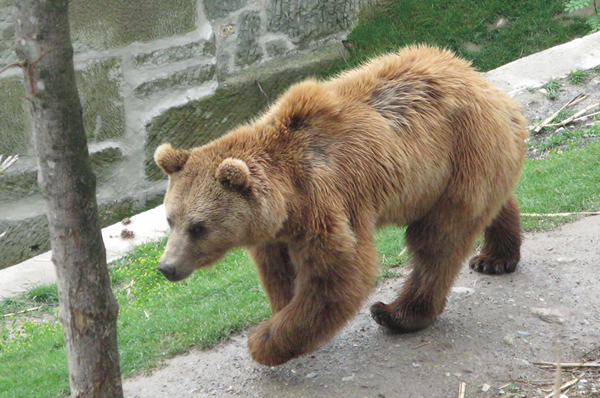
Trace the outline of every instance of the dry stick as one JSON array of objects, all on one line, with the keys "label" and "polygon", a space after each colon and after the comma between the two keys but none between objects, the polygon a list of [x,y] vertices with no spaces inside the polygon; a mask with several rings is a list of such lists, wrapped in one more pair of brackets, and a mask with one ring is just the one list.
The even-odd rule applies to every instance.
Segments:
[{"label": "dry stick", "polygon": [[427,345],[431,344],[432,341],[428,341],[423,343],[422,343],[416,346],[412,347],[412,349],[417,349]]},{"label": "dry stick", "polygon": [[559,344],[557,327],[555,322],[553,323],[554,329],[554,340],[556,351],[556,372],[554,389],[553,393],[550,394],[548,398],[552,397],[555,398],[560,398],[561,392],[561,380],[562,376],[561,359],[561,352]]},{"label": "dry stick", "polygon": [[571,122],[575,119],[580,117],[586,113],[587,112],[592,110],[599,106],[600,106],[600,102],[595,102],[597,103],[592,104],[581,110],[575,113],[575,114],[557,124],[563,126],[570,123]]},{"label": "dry stick", "polygon": [[21,61],[22,62],[16,62],[5,66],[4,68],[0,69],[0,73],[1,73],[10,68],[13,67],[17,66],[22,67],[25,65],[25,62]]},{"label": "dry stick", "polygon": [[460,382],[459,387],[459,389],[458,398],[465,398],[466,383],[464,382]]},{"label": "dry stick", "polygon": [[[559,393],[564,392],[570,388],[578,382],[581,378],[581,376],[579,377],[574,379],[566,383],[560,387],[559,392]],[[555,392],[553,390],[553,392],[543,397],[546,398],[552,398],[552,397]]]},{"label": "dry stick", "polygon": [[546,119],[535,127],[534,126],[533,131],[534,133],[538,133],[545,127],[555,119],[561,111],[568,107],[573,105],[581,101],[587,97],[586,95],[582,93],[572,99],[562,107],[553,114]]},{"label": "dry stick", "polygon": [[[568,362],[564,363],[560,363],[559,365],[563,368],[600,368],[600,363],[595,362],[577,363]],[[535,365],[546,368],[552,367],[556,367],[557,365],[556,363],[550,362],[534,362]]]},{"label": "dry stick", "polygon": [[549,213],[545,214],[541,213],[521,213],[521,216],[532,217],[561,217],[577,215],[600,215],[600,212],[566,212],[564,213]]},{"label": "dry stick", "polygon": [[255,80],[255,82],[257,85],[262,94],[265,96],[267,103],[268,105],[269,103],[269,99],[267,94],[263,89],[259,81],[257,80]]},{"label": "dry stick", "polygon": [[[598,111],[586,115],[580,116],[572,120],[571,121],[571,122],[575,122],[580,121],[593,116],[600,114],[600,111]],[[557,123],[545,125],[548,127],[556,127],[564,125],[562,121],[561,123]]]},{"label": "dry stick", "polygon": [[8,317],[12,315],[17,315],[38,310],[42,308],[42,306],[37,306],[39,307],[35,307],[19,311],[2,315],[2,318]]}]

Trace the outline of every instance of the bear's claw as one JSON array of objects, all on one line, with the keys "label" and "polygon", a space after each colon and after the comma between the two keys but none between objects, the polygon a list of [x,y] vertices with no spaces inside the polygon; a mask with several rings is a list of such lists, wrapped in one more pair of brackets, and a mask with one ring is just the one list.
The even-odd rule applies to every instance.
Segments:
[{"label": "bear's claw", "polygon": [[469,263],[470,268],[478,272],[486,274],[494,274],[499,275],[507,273],[511,273],[515,271],[517,267],[519,260],[517,259],[495,259],[489,256],[485,255],[479,255],[472,258]]}]

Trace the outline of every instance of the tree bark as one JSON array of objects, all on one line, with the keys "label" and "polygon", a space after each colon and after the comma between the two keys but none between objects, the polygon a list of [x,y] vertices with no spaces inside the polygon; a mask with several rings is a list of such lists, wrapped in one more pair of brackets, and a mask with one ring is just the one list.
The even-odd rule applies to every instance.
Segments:
[{"label": "tree bark", "polygon": [[123,397],[117,343],[117,327],[118,305],[112,292],[106,262],[106,256],[99,223],[96,199],[96,182],[91,167],[83,125],[81,105],[76,87],[73,60],[73,51],[69,32],[67,0],[17,0],[15,18],[17,54],[22,62],[27,96],[33,118],[33,133],[39,168],[38,181],[46,202],[51,237],[52,259],[56,267],[60,305],[59,318],[62,323],[67,351],[71,393],[73,397]]}]

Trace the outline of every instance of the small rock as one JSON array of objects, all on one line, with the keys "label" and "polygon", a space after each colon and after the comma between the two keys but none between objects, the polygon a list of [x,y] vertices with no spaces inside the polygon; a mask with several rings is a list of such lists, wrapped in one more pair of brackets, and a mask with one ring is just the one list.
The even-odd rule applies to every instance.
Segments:
[{"label": "small rock", "polygon": [[517,334],[522,337],[526,337],[532,335],[528,332],[522,331],[517,331]]},{"label": "small rock", "polygon": [[127,217],[125,218],[120,222],[124,225],[127,225],[131,223],[131,219],[129,217]]},{"label": "small rock", "polygon": [[354,372],[351,376],[347,376],[342,378],[343,383],[344,382],[349,381],[351,381],[355,379],[355,375]]},{"label": "small rock", "polygon": [[482,388],[481,389],[482,392],[486,392],[492,387],[488,384],[483,384]]},{"label": "small rock", "polygon": [[504,337],[503,342],[507,345],[513,345],[514,343],[514,336],[509,334]]},{"label": "small rock", "polygon": [[564,323],[567,315],[566,313],[557,309],[539,308],[530,308],[530,311],[543,321],[550,323]]},{"label": "small rock", "polygon": [[451,291],[452,293],[461,294],[467,295],[467,296],[472,294],[476,291],[474,289],[465,287],[453,287]]},{"label": "small rock", "polygon": [[313,373],[315,372],[311,373],[310,373],[306,375],[307,380],[308,379],[311,379],[317,377],[317,373]]},{"label": "small rock", "polygon": [[122,239],[131,239],[135,237],[135,236],[134,232],[125,228],[121,231],[121,233],[120,235]]},{"label": "small rock", "polygon": [[562,257],[558,257],[556,260],[557,262],[562,263],[571,263],[576,261],[576,258],[570,258]]}]

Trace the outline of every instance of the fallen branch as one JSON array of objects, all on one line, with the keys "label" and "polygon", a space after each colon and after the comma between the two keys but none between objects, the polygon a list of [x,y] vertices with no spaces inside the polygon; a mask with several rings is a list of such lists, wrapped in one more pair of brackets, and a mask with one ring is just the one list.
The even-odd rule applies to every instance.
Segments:
[{"label": "fallen branch", "polygon": [[466,383],[464,382],[460,382],[459,387],[459,389],[458,398],[465,398]]},{"label": "fallen branch", "polygon": [[559,364],[551,362],[534,362],[535,365],[546,368],[553,367],[557,367],[558,364],[561,368],[600,368],[600,363],[595,362],[577,363],[569,363],[571,362],[563,363],[559,363]]},{"label": "fallen branch", "polygon": [[[581,121],[587,118],[598,115],[600,114],[600,111],[599,111],[577,117],[570,122],[576,122]],[[560,123],[550,124],[547,125],[547,127],[554,127],[563,126],[563,122]]]},{"label": "fallen branch", "polygon": [[[578,383],[581,378],[582,377],[578,377],[568,382],[561,386],[560,387],[560,393],[564,392],[570,388],[577,383]],[[555,391],[553,391],[553,392],[543,397],[545,398],[551,398],[555,395]]]},{"label": "fallen branch", "polygon": [[412,347],[412,349],[417,349],[427,345],[431,344],[432,341],[428,341],[423,343],[422,343],[416,346]]},{"label": "fallen branch", "polygon": [[21,62],[17,62],[7,65],[1,69],[0,68],[0,73],[1,73],[8,69],[12,67],[17,67],[15,66],[21,67],[25,66],[25,64],[22,60]]},{"label": "fallen branch", "polygon": [[3,160],[3,155],[0,155],[0,173],[4,172],[6,170],[11,166],[19,159],[18,155],[10,156]]},{"label": "fallen branch", "polygon": [[17,315],[21,314],[38,310],[42,308],[42,306],[37,306],[39,307],[35,307],[19,311],[2,315],[2,318],[5,318],[13,315]]},{"label": "fallen branch", "polygon": [[583,100],[587,97],[584,93],[578,95],[567,103],[553,114],[547,118],[539,124],[533,128],[533,133],[538,133],[545,127],[549,124],[558,116],[561,111],[570,106],[574,105],[579,102]]},{"label": "fallen branch", "polygon": [[559,126],[564,126],[581,117],[587,112],[592,110],[599,106],[600,106],[600,102],[597,102],[577,112],[573,115],[558,123]]},{"label": "fallen branch", "polygon": [[578,215],[600,215],[600,212],[566,212],[564,213],[545,213],[547,214],[539,213],[521,213],[521,216],[530,217],[562,217]]}]

